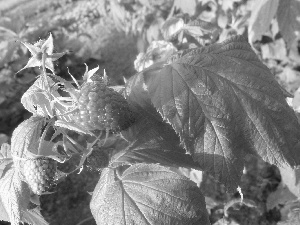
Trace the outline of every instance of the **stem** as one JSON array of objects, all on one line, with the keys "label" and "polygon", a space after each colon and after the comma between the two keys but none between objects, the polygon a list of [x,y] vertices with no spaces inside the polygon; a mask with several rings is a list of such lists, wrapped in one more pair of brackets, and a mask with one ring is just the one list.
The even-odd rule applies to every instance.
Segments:
[{"label": "stem", "polygon": [[38,148],[38,155],[39,153],[42,145],[42,141],[43,142],[48,130],[51,125],[53,125],[53,122],[50,120],[46,126],[43,132],[41,138],[40,136],[40,140]]},{"label": "stem", "polygon": [[94,218],[95,217],[91,216],[87,218],[76,224],[77,225],[81,225],[90,220]]},{"label": "stem", "polygon": [[43,76],[45,80],[45,84],[47,87],[46,91],[47,90],[50,94],[50,87],[47,77],[46,69],[45,64],[46,59],[48,55],[47,54],[45,51],[47,50],[45,48],[42,53],[42,64]]},{"label": "stem", "polygon": [[248,207],[253,208],[257,208],[257,206],[255,202],[251,200],[247,199],[234,199],[230,201],[224,206],[224,215],[227,219],[228,215],[228,209],[236,204],[241,205],[246,205]]}]

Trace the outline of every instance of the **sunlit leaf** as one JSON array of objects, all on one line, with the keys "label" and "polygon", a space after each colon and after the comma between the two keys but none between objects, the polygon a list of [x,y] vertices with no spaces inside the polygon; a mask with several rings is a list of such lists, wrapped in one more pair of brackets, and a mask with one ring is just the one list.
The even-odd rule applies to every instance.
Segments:
[{"label": "sunlit leaf", "polygon": [[139,54],[134,62],[134,66],[137,71],[140,72],[154,63],[166,61],[173,53],[177,52],[177,50],[175,46],[170,42],[164,41],[153,41],[147,49],[146,53],[141,53]]},{"label": "sunlit leaf", "polygon": [[93,135],[93,133],[92,133],[83,127],[78,124],[77,124],[73,122],[68,122],[61,120],[57,120],[54,125],[58,127],[60,127],[68,129],[82,134],[86,134]]},{"label": "sunlit leaf", "polygon": [[248,30],[249,36],[249,41],[252,43],[257,40],[260,40],[262,35],[268,30],[272,20],[274,17],[278,8],[279,0],[258,0],[260,1],[255,1],[255,5],[254,3],[253,6],[251,13],[251,16],[249,22]]},{"label": "sunlit leaf", "polygon": [[12,156],[14,160],[19,160],[23,158],[34,158],[40,156],[45,156],[50,157],[58,161],[64,161],[67,156],[63,153],[56,150],[57,146],[55,142],[45,140],[45,137],[50,127],[54,126],[48,123],[52,121],[46,121],[44,117],[33,116],[28,119],[22,122],[14,131],[12,136],[11,147]]},{"label": "sunlit leaf", "polygon": [[145,83],[153,104],[158,110],[164,119],[169,122],[180,136],[186,148],[203,169],[209,171],[229,188],[233,190],[237,187],[243,168],[243,158],[245,154],[253,154],[262,157],[265,161],[279,165],[287,164],[294,166],[300,163],[299,152],[296,145],[300,137],[300,128],[295,115],[291,108],[287,105],[282,89],[266,66],[260,62],[256,55],[243,37],[237,36],[219,44],[215,44],[208,47],[196,49],[187,53],[177,60],[161,69],[145,71],[144,75]]},{"label": "sunlit leaf", "polygon": [[183,0],[175,0],[174,3],[174,7],[175,7],[180,10],[181,10],[182,13],[186,13],[190,15],[190,16],[194,15],[196,9],[197,3],[195,0],[187,0],[189,1]]},{"label": "sunlit leaf", "polygon": [[173,40],[176,36],[181,30],[184,26],[184,20],[181,18],[174,18],[176,17],[168,19],[163,25],[162,28],[161,28],[164,39],[167,41]]},{"label": "sunlit leaf", "polygon": [[43,127],[45,126],[45,118],[37,116],[33,116],[28,119],[22,122],[14,131],[12,135],[11,144],[11,153],[13,158],[18,159],[22,158],[26,158],[28,152],[37,153],[39,142]]},{"label": "sunlit leaf", "polygon": [[101,177],[94,191],[90,205],[91,210],[97,224],[141,224],[139,225],[148,224],[202,224],[204,225],[209,224],[208,216],[205,205],[205,200],[199,188],[191,181],[187,178],[176,173],[165,167],[153,164],[148,165],[144,164],[137,164],[122,172],[107,168],[103,170]]},{"label": "sunlit leaf", "polygon": [[12,225],[18,225],[22,220],[22,216],[23,212],[27,210],[27,205],[28,207],[30,196],[30,191],[28,185],[20,179],[18,172],[12,169],[6,173],[4,177],[0,179],[0,199],[1,199],[0,203],[4,204],[0,207],[4,208],[6,210],[0,212],[0,219],[5,213],[9,216],[9,220]]},{"label": "sunlit leaf", "polygon": [[39,209],[35,208],[36,209],[28,210],[23,214],[22,222],[23,221],[29,224],[38,225],[48,225],[49,223],[45,221],[45,220],[42,215]]},{"label": "sunlit leaf", "polygon": [[10,145],[6,143],[4,143],[1,145],[0,156],[0,178],[2,178],[2,177],[6,172],[7,171],[11,168],[12,164],[12,158],[11,154]]},{"label": "sunlit leaf", "polygon": [[[152,123],[146,120],[142,120],[141,122],[142,123],[135,125],[141,129],[133,128],[132,132],[135,134],[135,140],[131,139],[129,143],[125,143],[121,145],[114,149],[117,153],[112,156],[111,160],[110,167],[117,167],[121,165],[129,165],[139,163],[159,163],[160,165],[169,166],[179,167],[179,166],[191,168],[197,168],[197,164],[195,163],[190,155],[186,154],[184,149],[179,146],[179,139],[166,124]],[[144,125],[143,127],[142,122]]]},{"label": "sunlit leaf", "polygon": [[[53,99],[53,95],[57,97],[59,96],[58,92],[56,90],[52,89],[51,88],[52,96],[49,92],[47,87],[42,76],[41,75],[23,95],[21,99],[21,103],[23,104],[24,108],[36,115],[47,117],[53,117],[53,111],[51,106],[51,102]],[[48,77],[48,82],[50,86],[54,85],[54,84],[53,80]]]},{"label": "sunlit leaf", "polygon": [[300,205],[298,200],[298,204],[293,206],[288,210],[287,215],[288,213],[287,218],[280,218],[284,221],[280,221],[276,224],[279,225],[295,225],[300,223]]},{"label": "sunlit leaf", "polygon": [[293,42],[296,38],[297,37],[296,33],[298,32],[299,34],[300,30],[300,1],[298,0],[280,0],[279,3],[277,14],[277,18],[280,31],[283,37],[287,44],[288,48],[290,48]]}]

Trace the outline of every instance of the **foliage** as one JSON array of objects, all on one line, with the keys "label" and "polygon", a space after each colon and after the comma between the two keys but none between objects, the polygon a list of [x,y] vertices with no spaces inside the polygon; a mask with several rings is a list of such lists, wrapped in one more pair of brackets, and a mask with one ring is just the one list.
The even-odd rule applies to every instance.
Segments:
[{"label": "foliage", "polygon": [[[0,158],[0,219],[15,225],[24,222],[31,224],[48,224],[43,218],[38,207],[29,207],[38,197],[30,188],[23,175],[24,161],[40,157],[48,157],[64,164],[74,155],[81,157],[76,169],[68,173],[56,172],[56,183],[61,182],[63,177],[82,169],[90,162],[101,172],[101,176],[93,192],[90,207],[97,224],[210,224],[204,196],[197,185],[178,171],[178,167],[205,171],[225,185],[228,191],[233,192],[238,188],[247,155],[253,155],[281,168],[282,175],[288,170],[295,180],[289,186],[294,195],[298,187],[298,171],[293,168],[300,165],[299,145],[300,133],[296,103],[286,99],[292,96],[280,86],[271,72],[260,60],[258,56],[266,57],[266,47],[257,48],[255,43],[269,32],[274,41],[282,40],[283,48],[292,52],[296,38],[295,31],[300,31],[297,17],[288,18],[285,9],[296,8],[289,16],[300,8],[296,0],[265,0],[256,5],[257,1],[203,1],[186,4],[182,1],[102,1],[94,6],[95,1],[89,1],[89,4],[77,3],[75,10],[69,11],[70,5],[66,2],[56,10],[32,23],[30,28],[25,29],[23,25],[13,26],[11,14],[0,21],[0,49],[4,49],[0,56],[0,67],[8,68],[17,61],[23,68],[13,69],[19,72],[32,67],[41,67],[37,72],[37,79],[22,96],[21,103],[33,115],[14,130],[10,145],[6,143],[1,146]],[[87,66],[79,81],[70,74],[72,81],[66,80],[55,73],[53,61],[70,54],[71,47],[75,55],[83,60],[102,57],[96,54],[99,44],[93,44],[100,34],[96,34],[102,26],[96,18],[109,17],[109,13],[118,28],[137,36],[144,41],[134,65],[138,73],[132,76],[123,87],[109,86],[123,95],[135,117],[130,127],[121,131],[91,130],[75,121],[72,116],[78,105],[77,95],[81,87],[88,82],[93,75],[99,76],[98,67],[89,70]],[[298,216],[298,204],[290,204],[294,213],[287,217],[286,223],[296,220]],[[38,36],[44,36],[48,31],[52,31],[47,39],[32,40]],[[286,54],[285,62],[292,63],[293,59]],[[217,13],[209,13],[205,10],[208,6]],[[242,197],[241,204],[252,205]],[[277,202],[269,200],[269,205],[276,206]],[[32,54],[29,59],[26,48]],[[102,78],[107,83],[105,72]],[[46,7],[56,7],[50,3]],[[99,150],[102,154],[92,154]],[[75,21],[85,22],[76,25]],[[99,11],[92,11],[95,6]]]}]

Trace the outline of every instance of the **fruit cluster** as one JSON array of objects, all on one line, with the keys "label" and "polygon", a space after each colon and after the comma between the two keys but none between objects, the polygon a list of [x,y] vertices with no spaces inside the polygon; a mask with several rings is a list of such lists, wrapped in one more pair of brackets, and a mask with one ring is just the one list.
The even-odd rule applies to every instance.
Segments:
[{"label": "fruit cluster", "polygon": [[[75,122],[88,129],[89,130],[104,130],[109,131],[113,133],[126,129],[133,123],[134,119],[131,111],[129,105],[124,97],[120,94],[108,86],[100,79],[96,79],[92,81],[84,83],[81,87],[80,92],[78,98],[78,110],[73,117]],[[96,77],[95,75],[92,77]]]},{"label": "fruit cluster", "polygon": [[40,157],[40,158],[31,159],[27,159],[24,163],[23,168],[23,172],[26,181],[34,194],[36,194],[40,195],[44,192],[50,189],[53,184],[56,171],[57,165],[56,161],[52,159],[44,157]]}]

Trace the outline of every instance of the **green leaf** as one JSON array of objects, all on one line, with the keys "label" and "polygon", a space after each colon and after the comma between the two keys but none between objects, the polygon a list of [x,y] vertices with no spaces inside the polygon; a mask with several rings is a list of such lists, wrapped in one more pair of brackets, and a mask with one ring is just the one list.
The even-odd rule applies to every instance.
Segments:
[{"label": "green leaf", "polygon": [[2,178],[5,173],[11,168],[12,164],[12,158],[10,149],[10,145],[6,143],[4,143],[1,145],[0,156],[0,178]]},{"label": "green leaf", "polygon": [[13,41],[2,41],[0,44],[0,66],[1,68],[5,66],[5,64],[6,64],[12,61],[18,47],[17,43]]},{"label": "green leaf", "polygon": [[42,215],[41,214],[39,209],[35,208],[36,209],[28,210],[23,214],[23,216],[22,221],[28,223],[28,224],[39,225],[48,225],[49,223],[45,221]]},{"label": "green leaf", "polygon": [[174,40],[179,33],[184,27],[184,20],[181,18],[171,17],[173,18],[168,19],[163,25],[161,29],[162,30],[162,34],[164,38],[164,40],[168,41],[173,40]]},{"label": "green leaf", "polygon": [[0,221],[10,221],[9,216],[5,209],[4,205],[0,197]]},{"label": "green leaf", "polygon": [[[281,209],[286,206],[289,205],[288,202],[291,202],[297,199],[297,195],[295,195],[289,190],[288,186],[286,186],[284,182],[281,182],[276,189],[276,191],[270,193],[270,194],[267,199],[266,204],[267,210],[271,210],[276,207],[279,209]],[[287,216],[282,214],[281,213],[281,218],[285,216]]]},{"label": "green leaf", "polygon": [[189,1],[183,0],[175,0],[174,3],[174,7],[181,10],[182,13],[186,13],[190,15],[191,16],[193,16],[195,13],[196,8],[197,4],[198,3],[194,0],[187,0]]},{"label": "green leaf", "polygon": [[0,206],[0,207],[5,209],[4,213],[1,209],[0,215],[0,219],[4,219],[8,214],[10,223],[13,225],[18,225],[22,220],[22,216],[23,212],[27,210],[27,207],[29,203],[30,197],[30,190],[28,186],[25,182],[21,181],[20,177],[17,171],[12,169],[6,173],[4,177],[0,179],[0,204],[4,204]]},{"label": "green leaf", "polygon": [[111,15],[117,28],[121,30],[125,28],[126,28],[126,22],[128,22],[127,17],[127,15],[125,7],[121,4],[117,3],[119,2],[115,0],[111,0],[110,3],[110,9]]},{"label": "green leaf", "polygon": [[300,168],[298,167],[293,169],[291,168],[287,168],[279,167],[280,172],[281,176],[281,181],[289,190],[293,195],[297,196],[298,199],[300,199]]},{"label": "green leaf", "polygon": [[34,158],[39,156],[43,156],[50,157],[59,162],[64,161],[67,156],[56,150],[57,146],[55,142],[45,140],[45,137],[49,129],[45,129],[46,125],[53,128],[53,125],[47,123],[51,123],[51,120],[49,122],[43,117],[33,116],[28,119],[22,122],[14,131],[12,136],[11,145],[11,152],[14,162],[26,158]]},{"label": "green leaf", "polygon": [[113,167],[122,164],[129,164],[145,162],[148,163],[160,163],[161,165],[190,167],[195,168],[197,166],[190,157],[180,145],[180,141],[179,137],[170,125],[164,122],[156,110],[151,103],[150,97],[147,91],[144,89],[142,72],[135,76],[127,82],[125,91],[127,95],[126,98],[132,107],[132,109],[135,113],[136,122],[128,129],[121,132],[122,136],[130,143],[125,146],[120,146],[120,148],[115,151],[119,152],[111,159]]},{"label": "green leaf", "polygon": [[203,36],[208,34],[212,34],[217,31],[218,31],[218,27],[217,24],[214,24],[200,19],[196,19],[196,20],[191,21],[187,24],[183,26],[185,27],[183,28],[186,32],[195,37]]},{"label": "green leaf", "polygon": [[45,118],[37,116],[33,116],[28,119],[22,122],[14,131],[12,135],[11,144],[11,153],[13,158],[17,160],[21,158],[27,158],[27,156],[28,152],[37,153],[41,134],[42,130],[45,125]]},{"label": "green leaf", "polygon": [[169,122],[180,136],[186,148],[203,169],[210,172],[232,190],[237,187],[243,168],[243,158],[245,154],[253,154],[261,157],[269,163],[280,165],[287,164],[294,166],[300,163],[300,156],[296,146],[300,137],[300,128],[293,110],[287,104],[282,89],[276,81],[268,68],[262,64],[245,39],[239,35],[222,43],[214,44],[208,47],[199,48],[189,52],[171,64],[157,70],[144,71],[145,87],[149,92],[153,104],[164,119]]},{"label": "green leaf", "polygon": [[[154,120],[162,121],[162,120],[159,114],[153,105],[152,105],[150,97],[147,88],[146,89],[143,73],[139,73],[134,76],[133,76],[127,81],[125,89],[125,95],[126,99],[132,107],[132,110],[138,113],[139,115],[146,116],[154,117],[156,119]],[[154,64],[148,68],[143,71],[153,71],[159,70],[162,68],[162,64]]]},{"label": "green leaf", "polygon": [[297,36],[296,37],[296,32],[300,32],[300,1],[298,0],[280,0],[277,12],[277,18],[280,31],[283,37],[287,44],[287,47],[290,48]]},{"label": "green leaf", "polygon": [[291,210],[290,211],[288,215],[288,219],[284,221],[280,221],[276,224],[279,225],[292,225],[299,224],[300,222],[300,210],[299,206]]},{"label": "green leaf", "polygon": [[153,138],[148,138],[148,141],[143,140],[145,136],[141,138],[141,135],[138,135],[137,140],[131,143],[126,146],[122,145],[117,148],[115,148],[116,154],[112,156],[111,161],[109,165],[111,167],[117,167],[121,165],[130,165],[138,163],[158,163],[161,165],[165,166],[194,168],[198,168],[196,163],[195,163],[190,155],[186,154],[184,149],[176,145],[176,138],[173,143],[170,138],[169,142],[159,136],[157,136],[157,139]]},{"label": "green leaf", "polygon": [[6,143],[4,143],[1,145],[0,154],[0,160],[4,159],[8,159],[12,157],[11,156],[10,145]]},{"label": "green leaf", "polygon": [[262,35],[269,29],[271,22],[275,15],[278,7],[279,1],[280,0],[257,0],[253,5],[249,22],[248,31],[249,37],[249,41],[252,43],[256,41],[256,40],[260,40]]},{"label": "green leaf", "polygon": [[[53,89],[51,90],[51,94],[48,90],[48,88],[44,81],[44,77],[40,76],[32,85],[23,95],[21,99],[21,103],[22,103],[25,109],[26,109],[35,115],[37,115],[45,117],[53,117],[53,111],[51,105],[51,101],[53,100],[53,96],[54,96],[58,97],[59,95],[57,91]],[[51,78],[47,77],[48,81],[48,83],[50,86],[54,85],[54,81]]]},{"label": "green leaf", "polygon": [[139,53],[139,54],[134,62],[134,66],[137,71],[140,72],[146,68],[147,68],[153,64],[153,63],[162,62],[166,61],[173,53],[177,52],[177,50],[175,46],[170,42],[164,41],[152,41],[150,45],[147,49],[146,53]]},{"label": "green leaf", "polygon": [[90,205],[91,210],[97,224],[137,224],[141,225],[146,224],[199,224],[204,225],[209,224],[208,216],[205,205],[205,200],[199,188],[191,181],[187,178],[176,173],[165,167],[153,164],[149,165],[143,164],[137,164],[126,169],[122,175],[120,171],[108,168],[103,170],[101,177],[94,191]]},{"label": "green leaf", "polygon": [[71,130],[81,134],[86,134],[94,136],[93,133],[88,130],[79,124],[77,124],[74,122],[67,122],[63,120],[56,120],[54,124],[55,126]]}]

